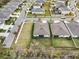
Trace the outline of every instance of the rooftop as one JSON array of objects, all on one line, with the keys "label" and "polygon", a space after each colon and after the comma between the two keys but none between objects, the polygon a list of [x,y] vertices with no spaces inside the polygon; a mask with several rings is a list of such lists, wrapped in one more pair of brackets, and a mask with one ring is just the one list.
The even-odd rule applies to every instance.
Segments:
[{"label": "rooftop", "polygon": [[78,36],[79,36],[79,23],[75,22],[69,22],[71,23],[66,23],[68,26],[73,35]]},{"label": "rooftop", "polygon": [[56,23],[52,23],[51,26],[51,30],[53,35],[61,35],[65,36],[66,35],[70,36],[69,32],[68,31],[63,22],[58,22]]},{"label": "rooftop", "polygon": [[44,21],[44,23],[41,21],[39,21],[35,23],[34,26],[34,30],[33,34],[36,35],[50,35],[49,26],[47,22],[45,23]]},{"label": "rooftop", "polygon": [[44,12],[44,9],[40,8],[34,8],[30,11],[35,12]]}]

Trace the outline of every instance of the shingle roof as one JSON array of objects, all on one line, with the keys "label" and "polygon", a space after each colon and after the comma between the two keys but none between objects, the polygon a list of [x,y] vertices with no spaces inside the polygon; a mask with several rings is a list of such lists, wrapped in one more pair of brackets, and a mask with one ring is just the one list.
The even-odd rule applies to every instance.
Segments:
[{"label": "shingle roof", "polygon": [[79,36],[79,23],[75,22],[74,22],[67,23],[68,26],[73,35],[75,35]]},{"label": "shingle roof", "polygon": [[35,2],[40,3],[44,3],[44,0],[38,0]]},{"label": "shingle roof", "polygon": [[12,14],[18,6],[20,4],[21,4],[22,1],[18,0],[12,0],[11,2],[7,4],[5,8],[0,12],[0,21],[3,20],[3,21],[11,16],[9,15]]},{"label": "shingle roof", "polygon": [[67,9],[67,6],[62,6],[59,8],[63,11],[70,11],[68,7]]},{"label": "shingle roof", "polygon": [[52,23],[51,26],[51,30],[53,35],[70,35],[68,31],[63,22],[60,22],[56,23]]},{"label": "shingle roof", "polygon": [[35,12],[44,12],[44,9],[40,8],[34,8],[30,11]]},{"label": "shingle roof", "polygon": [[50,35],[50,33],[48,23],[43,23],[40,21],[39,21],[35,23],[34,26],[34,30],[33,35]]},{"label": "shingle roof", "polygon": [[18,32],[19,27],[16,25],[15,24],[11,30],[12,33],[17,32]]},{"label": "shingle roof", "polygon": [[5,39],[3,43],[5,46],[3,47],[7,48],[10,48],[12,44],[15,37],[15,35],[11,33],[5,38]]}]

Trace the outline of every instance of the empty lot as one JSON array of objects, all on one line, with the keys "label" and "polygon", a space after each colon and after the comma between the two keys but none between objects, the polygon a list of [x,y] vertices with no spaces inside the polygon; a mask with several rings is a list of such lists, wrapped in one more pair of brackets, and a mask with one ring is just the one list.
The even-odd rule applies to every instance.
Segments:
[{"label": "empty lot", "polygon": [[20,36],[16,45],[16,46],[24,48],[28,47],[28,46],[30,43],[31,39],[31,35],[32,23],[25,23],[21,32]]}]

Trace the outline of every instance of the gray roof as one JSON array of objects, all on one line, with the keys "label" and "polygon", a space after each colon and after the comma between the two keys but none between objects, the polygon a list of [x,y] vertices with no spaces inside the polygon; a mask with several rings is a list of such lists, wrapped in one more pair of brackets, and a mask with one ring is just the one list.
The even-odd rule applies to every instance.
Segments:
[{"label": "gray roof", "polygon": [[52,23],[51,26],[51,30],[53,35],[69,35],[70,36],[69,32],[68,31],[63,22],[60,22],[56,23]]},{"label": "gray roof", "polygon": [[11,30],[12,33],[17,32],[18,32],[19,27],[16,25],[15,24]]},{"label": "gray roof", "polygon": [[35,12],[44,12],[44,9],[40,8],[34,8],[30,11]]},{"label": "gray roof", "polygon": [[38,0],[35,2],[40,3],[44,3],[44,0]]},{"label": "gray roof", "polygon": [[59,7],[65,6],[65,4],[61,2],[56,2],[55,5],[56,3],[56,8],[61,8]]},{"label": "gray roof", "polygon": [[48,23],[42,23],[42,21],[39,21],[35,23],[34,26],[34,30],[33,35],[50,35],[49,27]]},{"label": "gray roof", "polygon": [[68,7],[67,9],[67,6],[64,6],[64,5],[59,8],[63,11],[70,11]]},{"label": "gray roof", "polygon": [[73,35],[75,35],[79,36],[79,23],[75,22],[74,22],[67,23],[68,26]]},{"label": "gray roof", "polygon": [[10,48],[12,44],[15,37],[15,35],[11,33],[5,38],[5,39],[3,43],[5,45],[4,48]]},{"label": "gray roof", "polygon": [[61,1],[67,1],[65,0],[58,0]]},{"label": "gray roof", "polygon": [[15,26],[16,24],[17,26],[22,24],[23,21],[25,21],[25,10],[22,10],[19,16],[15,22]]},{"label": "gray roof", "polygon": [[12,0],[11,2],[7,4],[3,10],[1,10],[0,15],[0,21],[3,20],[3,21],[9,18],[10,17],[10,13],[11,14],[15,11],[18,6],[19,5],[23,2],[20,0]]}]

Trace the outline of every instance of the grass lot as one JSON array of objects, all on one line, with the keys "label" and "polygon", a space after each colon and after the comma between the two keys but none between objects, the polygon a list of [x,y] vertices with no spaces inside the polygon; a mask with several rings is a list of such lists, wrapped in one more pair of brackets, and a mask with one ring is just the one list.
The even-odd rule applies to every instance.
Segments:
[{"label": "grass lot", "polygon": [[74,47],[73,41],[71,40],[60,38],[55,38],[57,39],[52,39],[53,46],[56,47]]},{"label": "grass lot", "polygon": [[31,39],[31,35],[32,23],[25,23],[24,25],[21,33],[17,43],[16,46],[24,48],[28,47],[29,44]]},{"label": "grass lot", "polygon": [[50,47],[51,46],[51,42],[50,38],[43,38],[39,39],[40,38],[36,39],[33,39],[33,42],[35,40],[37,42],[46,47]]},{"label": "grass lot", "polygon": [[79,46],[79,38],[75,39],[74,40],[76,44],[78,48]]}]

